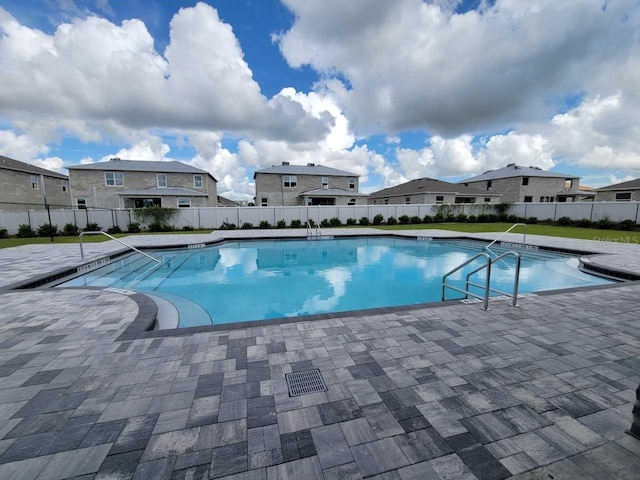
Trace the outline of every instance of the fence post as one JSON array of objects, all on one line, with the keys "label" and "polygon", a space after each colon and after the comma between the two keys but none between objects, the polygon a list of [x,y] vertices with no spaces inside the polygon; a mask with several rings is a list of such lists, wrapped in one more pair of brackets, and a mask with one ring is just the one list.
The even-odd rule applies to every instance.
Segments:
[{"label": "fence post", "polygon": [[632,411],[632,425],[630,429],[626,431],[626,433],[640,440],[640,384],[636,390],[636,401]]}]

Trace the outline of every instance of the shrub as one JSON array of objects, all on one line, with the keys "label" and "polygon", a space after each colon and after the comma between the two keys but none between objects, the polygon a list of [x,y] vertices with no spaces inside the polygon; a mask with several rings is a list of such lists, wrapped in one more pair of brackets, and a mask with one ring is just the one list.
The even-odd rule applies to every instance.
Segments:
[{"label": "shrub", "polygon": [[236,225],[225,220],[221,225],[219,229],[222,230],[234,230],[238,227]]},{"label": "shrub", "polygon": [[455,222],[456,218],[455,214],[449,213],[445,216],[445,221],[448,222]]},{"label": "shrub", "polygon": [[281,229],[286,228],[286,221],[284,220],[279,220],[276,225],[278,229]]},{"label": "shrub", "polygon": [[42,237],[46,237],[55,236],[58,234],[58,230],[57,225],[51,225],[47,223],[38,227],[37,232],[38,236]]},{"label": "shrub", "polygon": [[498,213],[497,216],[498,221],[501,222],[507,222],[508,220],[508,215],[505,213]]},{"label": "shrub", "polygon": [[76,236],[80,233],[79,232],[78,226],[72,223],[66,223],[63,228],[62,233],[62,235],[67,236]]},{"label": "shrub", "polygon": [[476,223],[477,221],[477,217],[474,215],[469,215],[467,218],[467,222],[472,223]]},{"label": "shrub", "polygon": [[243,229],[252,229],[253,227],[253,226],[250,222],[246,222],[242,224],[240,228]]},{"label": "shrub", "polygon": [[334,217],[329,220],[330,227],[338,227],[342,225],[342,224],[339,218],[335,217]]},{"label": "shrub", "polygon": [[108,227],[107,233],[113,235],[122,233],[122,231],[120,227],[118,226],[113,226],[109,228]]},{"label": "shrub", "polygon": [[423,218],[423,223],[427,224],[432,223],[435,221],[431,215],[425,215]]},{"label": "shrub", "polygon": [[93,222],[89,223],[87,223],[86,227],[82,230],[85,231],[100,231],[103,229],[97,223]]},{"label": "shrub", "polygon": [[4,239],[8,237],[8,233],[7,229],[3,228],[0,228],[0,239]]},{"label": "shrub", "polygon": [[498,219],[497,215],[493,214],[487,214],[487,222],[492,223],[496,222]]},{"label": "shrub", "polygon": [[265,220],[261,221],[260,220],[259,227],[261,229],[267,229],[271,228],[271,226],[269,222]]},{"label": "shrub", "polygon": [[387,225],[395,225],[397,222],[396,218],[392,216],[390,216],[387,220]]},{"label": "shrub", "polygon": [[150,231],[171,231],[172,227],[169,226],[169,222],[178,214],[178,209],[165,207],[153,206],[155,207],[147,207],[134,209],[135,218],[147,223],[150,223],[149,228]]},{"label": "shrub", "polygon": [[510,215],[507,217],[507,221],[510,223],[517,223],[521,220],[520,219],[518,216],[514,215]]},{"label": "shrub", "polygon": [[320,223],[320,227],[324,228],[328,228],[330,225],[330,223],[328,219],[323,219]]},{"label": "shrub", "polygon": [[376,214],[373,219],[373,225],[381,225],[384,220],[384,216],[381,214]]},{"label": "shrub", "polygon": [[418,216],[412,216],[410,219],[410,223],[413,224],[420,224],[422,223],[422,219]]},{"label": "shrub", "polygon": [[346,221],[346,225],[352,226],[357,224],[357,220],[353,218],[348,218]]},{"label": "shrub", "polygon": [[605,217],[600,220],[596,223],[597,228],[602,229],[609,229],[614,228],[616,224],[609,219],[608,217]]},{"label": "shrub", "polygon": [[36,237],[36,233],[33,229],[29,224],[20,224],[18,230],[17,237],[22,238]]},{"label": "shrub", "polygon": [[618,224],[618,227],[623,230],[633,230],[635,227],[635,221],[630,219],[625,219]]},{"label": "shrub", "polygon": [[463,223],[467,221],[467,215],[463,213],[459,213],[455,218],[455,221],[459,223]]},{"label": "shrub", "polygon": [[573,223],[570,217],[564,216],[565,217],[561,217],[556,221],[557,225],[562,226],[569,226]]},{"label": "shrub", "polygon": [[486,214],[479,214],[477,217],[477,223],[487,223],[488,221],[488,215]]},{"label": "shrub", "polygon": [[308,224],[311,228],[315,228],[317,226],[316,222],[312,219],[308,219]]},{"label": "shrub", "polygon": [[152,222],[152,223],[148,225],[148,231],[151,232],[169,232],[173,230],[173,227],[167,224],[159,222]]},{"label": "shrub", "polygon": [[296,219],[291,221],[291,227],[294,228],[300,228],[302,224],[301,220]]},{"label": "shrub", "polygon": [[130,233],[139,233],[141,230],[140,224],[137,222],[129,222],[127,225],[127,231]]},{"label": "shrub", "polygon": [[580,219],[575,222],[576,226],[583,228],[587,228],[592,227],[593,224],[592,223],[589,219],[585,218],[581,219]]},{"label": "shrub", "polygon": [[188,225],[182,227],[182,231],[193,231],[195,227]]},{"label": "shrub", "polygon": [[526,222],[526,223],[531,224],[537,224],[538,222],[538,218],[536,217],[529,217]]},{"label": "shrub", "polygon": [[359,225],[363,225],[364,226],[369,225],[369,221],[368,217],[362,217],[359,221]]},{"label": "shrub", "polygon": [[408,215],[401,215],[398,219],[398,223],[401,224],[408,224],[410,223],[410,219]]},{"label": "shrub", "polygon": [[444,222],[444,216],[442,213],[438,213],[433,216],[433,223],[440,223]]}]

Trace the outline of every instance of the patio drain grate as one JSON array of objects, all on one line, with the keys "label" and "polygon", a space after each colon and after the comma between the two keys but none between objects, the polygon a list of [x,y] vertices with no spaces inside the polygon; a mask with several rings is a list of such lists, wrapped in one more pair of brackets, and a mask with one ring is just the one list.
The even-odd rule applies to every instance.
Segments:
[{"label": "patio drain grate", "polygon": [[317,369],[287,374],[286,377],[290,397],[319,392],[326,391],[327,387],[319,370]]}]

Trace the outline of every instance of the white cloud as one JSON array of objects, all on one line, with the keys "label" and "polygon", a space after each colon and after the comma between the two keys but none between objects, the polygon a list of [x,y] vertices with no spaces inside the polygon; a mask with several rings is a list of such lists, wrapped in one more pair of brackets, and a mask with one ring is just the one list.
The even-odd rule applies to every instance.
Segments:
[{"label": "white cloud", "polygon": [[541,135],[536,135],[518,134],[513,131],[506,135],[497,135],[490,137],[478,155],[478,160],[479,166],[476,170],[494,169],[503,167],[510,163],[515,163],[519,165],[539,167],[543,169],[549,169],[555,166],[553,155],[553,149],[549,140]]},{"label": "white cloud", "polygon": [[630,175],[629,175],[621,177],[617,177],[616,175],[609,175],[608,177],[610,184],[616,184],[633,180],[637,177]]},{"label": "white cloud", "polygon": [[385,137],[385,143],[390,144],[400,144],[401,142],[401,140],[399,136],[389,136]]},{"label": "white cloud", "polygon": [[28,162],[40,156],[48,153],[50,149],[47,145],[36,141],[31,136],[24,134],[20,135],[10,130],[0,130],[0,153],[5,156],[18,160]]}]

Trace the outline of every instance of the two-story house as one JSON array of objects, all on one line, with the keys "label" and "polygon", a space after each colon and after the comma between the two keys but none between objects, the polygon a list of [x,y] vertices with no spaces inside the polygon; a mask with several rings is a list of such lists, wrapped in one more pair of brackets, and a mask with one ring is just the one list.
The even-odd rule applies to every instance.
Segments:
[{"label": "two-story house", "polygon": [[71,199],[69,185],[69,178],[65,175],[6,157],[0,155],[0,210],[36,210],[45,208],[45,203],[53,208],[67,208],[71,206]]},{"label": "two-story house", "polygon": [[590,196],[588,192],[579,190],[579,177],[572,175],[548,171],[542,169],[538,167],[524,167],[511,163],[505,167],[495,170],[490,170],[480,175],[457,182],[464,185],[489,192],[502,193],[504,202],[570,202],[577,201]]},{"label": "two-story house", "polygon": [[380,190],[369,195],[368,203],[373,205],[398,204],[469,204],[500,203],[502,195],[496,192],[489,192],[462,185],[425,177],[409,181],[402,184]]},{"label": "two-story house", "polygon": [[187,208],[192,207],[217,207],[216,179],[208,172],[177,161],[137,161],[114,158],[108,161],[84,165],[67,166],[70,173],[71,192],[74,204],[79,208],[138,208],[154,206]]},{"label": "two-story house", "polygon": [[293,165],[288,162],[282,162],[282,164],[254,172],[254,177],[256,189],[256,206],[263,206],[334,205],[365,205],[367,195],[359,192],[359,175],[349,172],[311,163],[304,165]]}]

